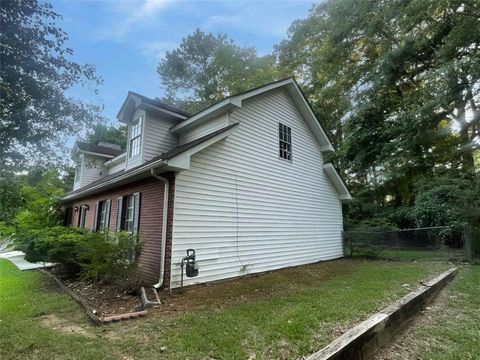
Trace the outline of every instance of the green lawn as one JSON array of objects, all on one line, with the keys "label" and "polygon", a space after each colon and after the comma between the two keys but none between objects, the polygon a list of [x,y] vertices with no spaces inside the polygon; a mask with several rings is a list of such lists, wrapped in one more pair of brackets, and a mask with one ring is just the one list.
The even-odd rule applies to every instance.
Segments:
[{"label": "green lawn", "polygon": [[75,303],[56,289],[40,272],[20,272],[6,260],[0,260],[0,354],[2,359],[144,359],[156,358],[177,359],[245,359],[254,355],[256,359],[294,359],[320,349],[352,325],[407,293],[409,289],[404,284],[415,286],[418,282],[448,268],[450,264],[435,262],[408,263],[358,260],[353,259],[327,262],[273,272],[232,281],[194,288],[166,300],[162,306],[142,319],[99,327],[92,326]]},{"label": "green lawn", "polygon": [[466,255],[464,249],[457,249],[425,250],[407,250],[383,249],[381,250],[377,250],[374,254],[367,251],[358,250],[354,252],[353,257],[364,258],[371,258],[387,260],[404,261],[420,261],[424,260],[443,261],[451,260],[454,261],[462,261],[466,259]]},{"label": "green lawn", "polygon": [[480,359],[480,266],[463,266],[451,285],[445,289],[427,312],[417,320],[393,346],[385,356],[389,359],[425,359],[446,360],[456,359],[460,360],[475,359]]}]

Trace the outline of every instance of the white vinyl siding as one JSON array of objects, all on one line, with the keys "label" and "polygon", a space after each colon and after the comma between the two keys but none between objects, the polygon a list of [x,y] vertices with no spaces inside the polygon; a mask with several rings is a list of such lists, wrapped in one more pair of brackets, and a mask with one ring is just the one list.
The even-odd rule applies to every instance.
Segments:
[{"label": "white vinyl siding", "polygon": [[212,119],[205,123],[199,125],[195,127],[188,131],[186,131],[179,135],[179,145],[184,144],[199,138],[222,128],[230,124],[228,120],[228,114],[224,114],[214,119]]},{"label": "white vinyl siding", "polygon": [[83,156],[84,155],[80,155],[78,160],[77,161],[76,165],[74,183],[73,190],[75,190],[81,187],[82,172],[83,160],[82,162]]},{"label": "white vinyl siding", "polygon": [[123,161],[116,164],[111,165],[108,169],[108,174],[112,174],[125,169],[125,161]]},{"label": "white vinyl siding", "polygon": [[[231,112],[230,121],[239,123],[235,131],[224,140],[205,149],[192,157],[190,170],[180,172],[176,177],[172,253],[172,287],[178,287],[180,279],[180,262],[187,248],[195,249],[200,268],[198,277],[184,280],[186,285],[228,278],[253,273],[337,258],[343,256],[341,231],[343,226],[341,205],[336,192],[324,174],[322,156],[319,145],[288,95],[282,90],[275,90],[244,101],[241,108]],[[279,161],[279,122],[291,128],[292,145],[295,150],[295,162]]]},{"label": "white vinyl siding", "polygon": [[155,157],[176,147],[177,145],[177,136],[170,133],[170,128],[177,123],[175,120],[171,120],[164,118],[155,117],[153,113],[147,112],[145,122],[143,161],[145,162]]},{"label": "white vinyl siding", "polygon": [[81,162],[80,169],[81,167],[79,179],[75,179],[74,190],[81,188],[91,183],[100,179],[107,174],[107,170],[104,165],[106,159],[101,157],[87,154],[80,154],[79,161]]}]

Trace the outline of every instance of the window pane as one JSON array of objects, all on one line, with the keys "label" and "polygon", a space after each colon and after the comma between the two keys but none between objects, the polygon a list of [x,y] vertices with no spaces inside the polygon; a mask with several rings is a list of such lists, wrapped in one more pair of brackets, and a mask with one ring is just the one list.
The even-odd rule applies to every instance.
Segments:
[{"label": "window pane", "polygon": [[141,117],[132,122],[131,126],[130,135],[130,157],[137,155],[140,153],[140,149],[141,143],[140,144],[141,136],[141,125],[142,117]]},{"label": "window pane", "polygon": [[279,123],[279,156],[284,159],[291,160],[292,158],[291,154],[292,148],[291,128],[281,123]]}]

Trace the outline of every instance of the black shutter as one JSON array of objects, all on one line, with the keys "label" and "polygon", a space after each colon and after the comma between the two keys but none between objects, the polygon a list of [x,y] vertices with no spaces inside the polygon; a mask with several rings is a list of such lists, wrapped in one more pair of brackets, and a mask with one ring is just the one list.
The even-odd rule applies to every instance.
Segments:
[{"label": "black shutter", "polygon": [[134,204],[134,210],[133,233],[135,236],[138,232],[139,227],[140,207],[140,197],[141,193],[137,192],[138,193],[134,193],[134,200],[133,198]]},{"label": "black shutter", "polygon": [[117,200],[117,211],[116,228],[116,232],[118,232],[122,230],[122,222],[123,204],[123,197],[118,197]]},{"label": "black shutter", "polygon": [[93,220],[92,231],[95,232],[97,231],[98,226],[99,208],[99,202],[96,202],[95,205],[95,211]]},{"label": "black shutter", "polygon": [[104,205],[106,208],[105,226],[105,229],[103,230],[109,231],[110,215],[111,204],[111,200],[109,199],[105,201]]}]

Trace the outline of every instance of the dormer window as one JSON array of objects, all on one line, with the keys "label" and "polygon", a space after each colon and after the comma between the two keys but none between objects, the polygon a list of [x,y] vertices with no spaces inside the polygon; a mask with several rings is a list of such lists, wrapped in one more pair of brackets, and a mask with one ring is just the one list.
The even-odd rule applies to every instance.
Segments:
[{"label": "dormer window", "polygon": [[141,132],[142,120],[142,116],[140,116],[140,117],[133,121],[131,125],[130,132],[129,157],[133,157],[140,154],[141,142]]}]

